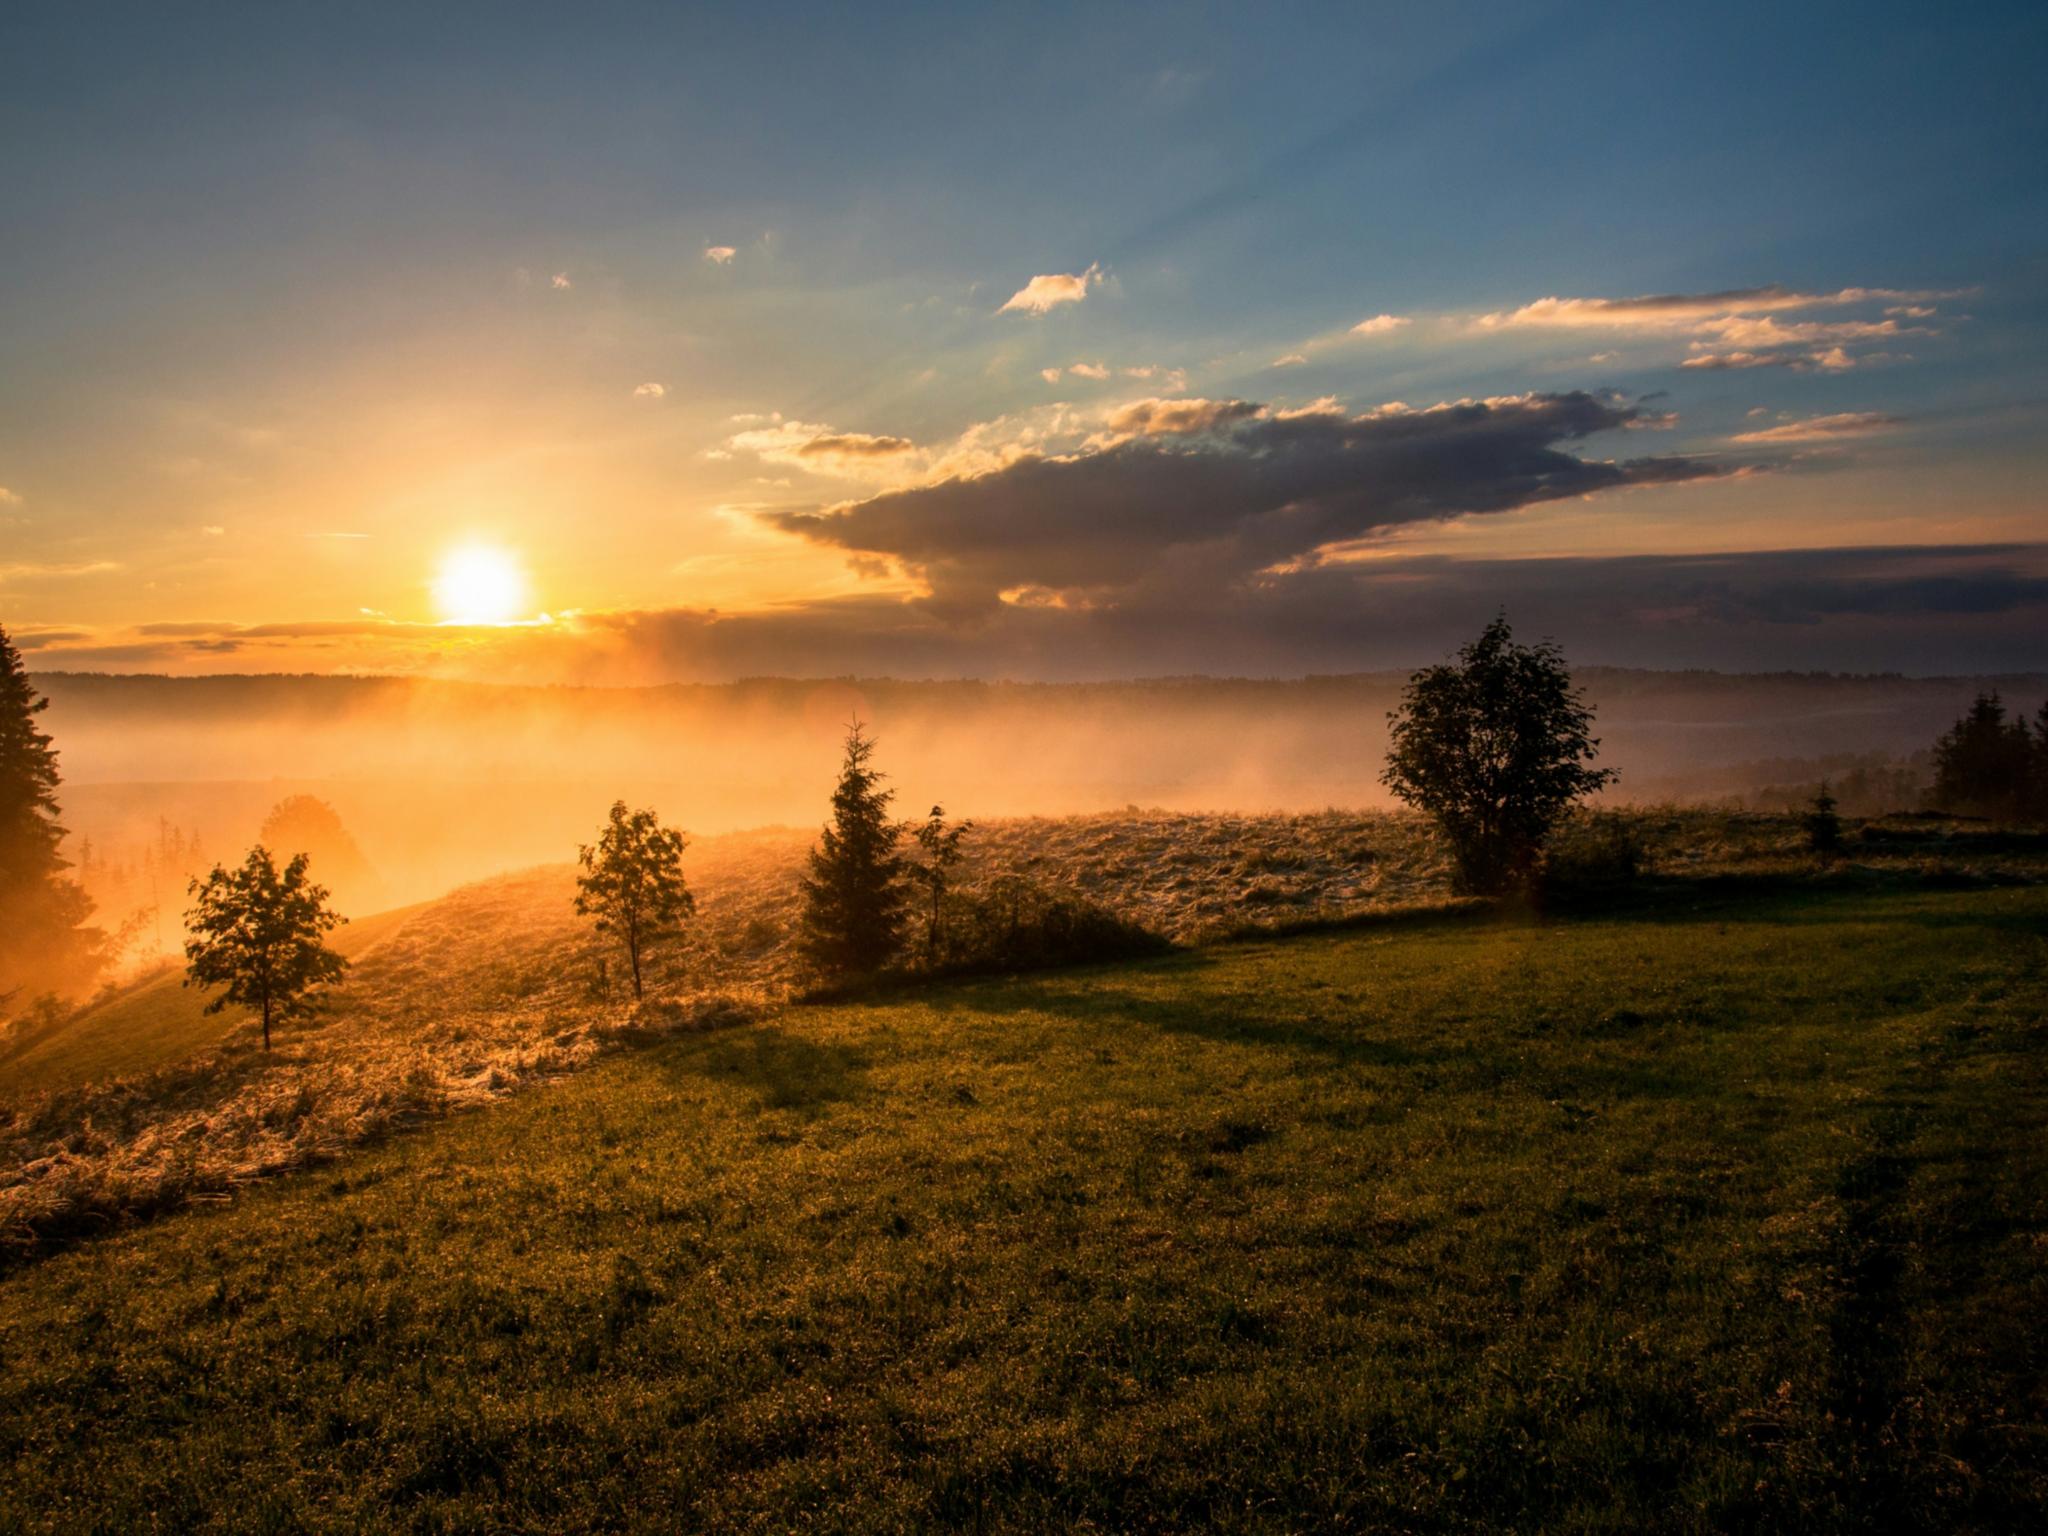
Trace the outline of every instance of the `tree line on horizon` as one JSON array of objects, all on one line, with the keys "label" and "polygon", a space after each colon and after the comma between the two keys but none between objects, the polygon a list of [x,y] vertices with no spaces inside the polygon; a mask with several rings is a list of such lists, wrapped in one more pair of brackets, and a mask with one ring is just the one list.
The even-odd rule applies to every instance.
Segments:
[{"label": "tree line on horizon", "polygon": [[[912,824],[892,818],[893,791],[874,762],[875,740],[857,718],[848,726],[829,817],[802,871],[796,947],[814,977],[831,986],[893,973],[1013,969],[1124,956],[1162,945],[1155,935],[1079,897],[1012,878],[980,890],[956,878],[973,823],[948,821],[940,805]],[[1572,808],[1616,779],[1616,770],[1594,766],[1593,713],[1554,643],[1519,644],[1502,614],[1450,660],[1412,674],[1390,719],[1391,747],[1381,780],[1397,798],[1429,817],[1444,837],[1459,890],[1489,897],[1529,885],[1539,874],[1552,830]],[[361,859],[325,803],[302,797],[275,810],[243,862],[189,880],[187,984],[221,989],[207,1011],[243,1005],[261,1020],[266,1050],[275,1024],[305,1013],[348,964],[323,941],[340,919],[300,850],[279,866],[270,846],[309,826]],[[112,947],[61,851],[56,750],[36,719],[48,703],[32,687],[16,648],[0,628],[0,1008],[30,985],[57,992],[87,982],[108,963]],[[696,907],[682,868],[685,835],[618,801],[595,843],[579,848],[575,911],[622,951],[635,999],[644,997],[648,954],[682,934]],[[2000,819],[2048,819],[2048,703],[2032,721],[2009,717],[1997,693],[1982,694],[1935,746],[1935,808]],[[1840,841],[1834,800],[1824,784],[1803,822],[1815,851],[1832,852]]]}]

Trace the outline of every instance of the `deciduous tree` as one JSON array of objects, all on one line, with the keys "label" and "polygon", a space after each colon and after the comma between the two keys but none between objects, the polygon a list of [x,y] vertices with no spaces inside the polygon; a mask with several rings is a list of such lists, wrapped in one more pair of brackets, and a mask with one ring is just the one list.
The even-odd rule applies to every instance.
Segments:
[{"label": "deciduous tree", "polygon": [[927,900],[925,947],[927,965],[937,965],[940,949],[944,899],[952,871],[963,859],[959,844],[973,827],[971,820],[949,826],[944,819],[942,806],[934,805],[925,821],[915,826],[913,836],[923,857],[911,866],[912,877],[923,887]]},{"label": "deciduous tree", "polygon": [[629,810],[622,800],[610,807],[609,820],[596,845],[582,846],[575,911],[593,918],[596,931],[617,937],[627,954],[636,1000],[644,996],[643,961],[651,947],[680,933],[685,920],[694,913],[695,903],[682,871],[680,858],[688,842],[682,832],[662,826],[653,810]]},{"label": "deciduous tree", "polygon": [[325,934],[346,921],[327,906],[327,890],[309,880],[309,859],[302,854],[292,858],[280,872],[266,847],[252,847],[242,866],[232,870],[220,866],[188,885],[196,904],[186,913],[188,967],[185,985],[223,986],[226,990],[206,1006],[209,1014],[237,1004],[260,1012],[264,1050],[270,1049],[273,1024],[312,1013],[317,987],[340,979],[349,962],[321,942]]},{"label": "deciduous tree", "polygon": [[1613,780],[1615,771],[1590,767],[1599,743],[1590,734],[1593,713],[1575,689],[1561,653],[1554,644],[1518,645],[1503,614],[1448,662],[1412,675],[1400,708],[1389,716],[1393,744],[1382,780],[1397,796],[1432,816],[1450,842],[1460,885],[1467,890],[1494,893],[1528,877],[1555,821],[1577,800]]}]

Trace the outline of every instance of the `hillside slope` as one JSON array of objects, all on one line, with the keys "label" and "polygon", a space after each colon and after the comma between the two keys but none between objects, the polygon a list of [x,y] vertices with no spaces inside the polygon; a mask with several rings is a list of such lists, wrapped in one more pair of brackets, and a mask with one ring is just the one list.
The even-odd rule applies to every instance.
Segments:
[{"label": "hillside slope", "polygon": [[1469,921],[1212,949],[1119,969],[953,987],[875,1006],[809,1007],[610,1059],[556,1088],[16,1271],[0,1284],[0,1508],[15,1528],[934,1528],[2028,1529],[2048,1513],[2048,1266],[2048,891],[1786,893],[1546,925]]}]

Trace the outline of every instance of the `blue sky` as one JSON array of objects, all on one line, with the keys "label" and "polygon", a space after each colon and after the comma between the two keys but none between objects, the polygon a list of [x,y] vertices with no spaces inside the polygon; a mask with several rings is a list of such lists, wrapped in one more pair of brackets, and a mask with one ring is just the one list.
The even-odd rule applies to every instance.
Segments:
[{"label": "blue sky", "polygon": [[[519,566],[523,589],[505,634],[460,625],[459,665],[482,672],[681,677],[755,668],[1084,675],[1164,670],[1399,666],[1521,593],[1586,656],[1664,664],[1982,667],[2048,664],[2042,434],[2048,343],[2048,19],[2040,6],[1506,7],[918,7],[16,6],[0,24],[12,78],[1,104],[0,618],[52,667],[413,668],[450,665],[452,610],[435,583],[454,550],[487,548]],[[1284,435],[1289,468],[1183,529],[1154,498],[1270,461]],[[1050,562],[1054,497],[1094,508]],[[1456,428],[1432,406],[1511,400]],[[1149,400],[1246,408],[1133,416]],[[1191,642],[1186,614],[1209,614],[1220,641]],[[1657,310],[1602,304],[1649,294],[1687,299]],[[1599,411],[1530,404],[1584,395]]]}]

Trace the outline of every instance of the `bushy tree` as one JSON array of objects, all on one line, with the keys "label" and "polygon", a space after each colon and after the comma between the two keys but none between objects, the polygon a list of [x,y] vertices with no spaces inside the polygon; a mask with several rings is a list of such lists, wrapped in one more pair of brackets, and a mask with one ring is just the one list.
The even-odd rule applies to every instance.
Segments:
[{"label": "bushy tree", "polygon": [[297,854],[279,871],[268,849],[257,844],[238,869],[217,866],[205,877],[188,883],[196,904],[186,913],[187,986],[225,986],[225,992],[206,1006],[210,1014],[234,1004],[260,1012],[264,1050],[270,1050],[273,1024],[312,1013],[316,987],[340,979],[349,962],[323,944],[322,936],[346,920],[327,906],[327,890],[309,880],[309,858]]},{"label": "bushy tree", "polygon": [[936,966],[939,956],[945,900],[952,870],[963,860],[960,844],[974,824],[970,821],[948,826],[941,806],[934,805],[925,821],[915,826],[913,834],[922,858],[911,866],[911,875],[923,888],[927,903],[925,947],[927,965]]},{"label": "bushy tree", "polygon": [[857,720],[848,728],[840,777],[832,798],[832,819],[811,852],[802,885],[804,899],[799,936],[799,950],[816,970],[827,976],[865,975],[879,970],[897,956],[902,944],[901,924],[906,897],[903,860],[897,855],[898,829],[888,815],[894,792],[880,787],[884,776],[870,765],[875,744]]},{"label": "bushy tree", "polygon": [[71,866],[59,851],[66,831],[60,823],[57,791],[61,780],[52,738],[38,727],[37,718],[49,704],[31,685],[19,653],[4,629],[0,629],[0,1006],[16,992],[74,988],[88,982],[106,958],[104,934],[86,924],[94,905],[84,891],[63,873]]},{"label": "bushy tree", "polygon": [[652,946],[679,933],[696,906],[681,869],[681,856],[688,842],[680,831],[663,827],[652,810],[629,810],[622,800],[611,806],[608,823],[595,845],[581,847],[576,912],[593,918],[597,932],[615,936],[626,950],[636,999],[643,997],[643,959]]},{"label": "bushy tree", "polygon": [[1497,892],[1529,877],[1552,825],[1576,801],[1614,779],[1615,772],[1588,766],[1599,744],[1590,734],[1592,712],[1575,688],[1560,651],[1553,644],[1518,645],[1503,614],[1448,662],[1414,673],[1405,689],[1401,706],[1389,716],[1393,743],[1382,780],[1396,795],[1434,818],[1451,845],[1459,882],[1467,891]]},{"label": "bushy tree", "polygon": [[2048,775],[2048,752],[2022,719],[2010,719],[1998,692],[1978,693],[1969,710],[1935,745],[1935,781],[1930,798],[1938,809],[2002,818],[2026,815],[2033,806],[2041,780]]},{"label": "bushy tree", "polygon": [[258,834],[258,841],[284,858],[304,852],[322,872],[322,878],[338,901],[355,912],[370,910],[384,897],[383,885],[362,850],[331,804],[311,794],[296,794],[281,800],[268,814]]},{"label": "bushy tree", "polygon": [[1839,851],[1841,844],[1841,821],[1837,811],[1837,801],[1831,792],[1827,781],[1823,780],[1811,801],[1803,822],[1810,849],[1823,854],[1832,854]]}]

